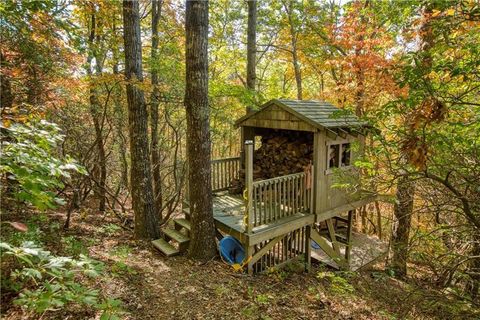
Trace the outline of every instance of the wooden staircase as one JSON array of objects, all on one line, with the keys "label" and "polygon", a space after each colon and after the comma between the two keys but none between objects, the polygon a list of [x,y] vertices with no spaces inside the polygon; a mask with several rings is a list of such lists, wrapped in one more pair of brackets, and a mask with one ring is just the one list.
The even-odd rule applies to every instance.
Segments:
[{"label": "wooden staircase", "polygon": [[177,255],[186,251],[188,248],[190,240],[189,235],[190,237],[191,224],[186,214],[186,218],[181,218],[173,219],[173,224],[168,225],[162,229],[162,238],[152,241],[153,246],[163,253],[166,257]]}]

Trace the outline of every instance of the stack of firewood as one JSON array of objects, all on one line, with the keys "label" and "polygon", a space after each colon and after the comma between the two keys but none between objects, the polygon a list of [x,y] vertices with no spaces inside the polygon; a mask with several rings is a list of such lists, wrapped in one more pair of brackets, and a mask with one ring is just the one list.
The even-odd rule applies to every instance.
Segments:
[{"label": "stack of firewood", "polygon": [[[310,133],[304,132],[280,130],[276,131],[272,130],[262,136],[261,145],[254,153],[253,159],[254,163],[253,176],[254,180],[262,180],[303,171],[307,165],[313,161],[313,139]],[[229,189],[230,193],[236,194],[241,192],[244,188],[245,180],[245,170],[241,169],[239,175],[240,178],[232,181]]]}]

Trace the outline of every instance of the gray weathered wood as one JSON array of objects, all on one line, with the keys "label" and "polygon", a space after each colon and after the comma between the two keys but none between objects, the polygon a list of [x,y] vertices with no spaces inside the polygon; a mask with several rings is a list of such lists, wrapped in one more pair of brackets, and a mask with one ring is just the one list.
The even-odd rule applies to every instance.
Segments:
[{"label": "gray weathered wood", "polygon": [[246,167],[246,175],[245,173],[246,179],[245,183],[246,189],[246,198],[247,196],[246,202],[247,224],[246,229],[247,233],[251,233],[254,223],[253,219],[254,219],[252,202],[253,188],[253,141],[249,140],[245,142],[246,158],[245,169]]},{"label": "gray weathered wood", "polygon": [[347,264],[344,258],[333,249],[325,238],[322,237],[318,232],[318,231],[312,228],[311,233],[311,239],[316,242],[325,253],[331,258],[340,266],[343,268],[347,268]]}]

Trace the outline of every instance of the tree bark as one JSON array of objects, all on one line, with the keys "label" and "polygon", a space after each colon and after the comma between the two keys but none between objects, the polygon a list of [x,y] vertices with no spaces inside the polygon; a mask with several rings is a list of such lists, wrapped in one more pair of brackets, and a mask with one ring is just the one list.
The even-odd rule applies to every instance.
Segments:
[{"label": "tree bark", "polygon": [[[129,189],[128,168],[128,159],[127,138],[124,133],[124,129],[126,125],[123,101],[122,97],[123,93],[121,83],[116,83],[113,96],[114,107],[113,109],[114,115],[115,133],[116,131],[115,139],[118,145],[121,168],[121,174],[120,181],[115,194],[117,196],[123,188]],[[114,42],[112,47],[113,65],[113,73],[117,79],[120,73],[119,68],[119,46]],[[113,33],[116,39],[118,30],[116,26],[116,19],[114,16],[113,25]]]},{"label": "tree bark", "polygon": [[208,85],[208,1],[186,1],[186,87],[185,102],[187,121],[187,148],[190,208],[192,228],[189,255],[192,258],[204,261],[210,259],[216,255],[215,231],[212,208],[211,177],[211,146],[209,120]]},{"label": "tree bark", "polygon": [[123,7],[125,60],[125,74],[127,82],[126,89],[128,106],[131,160],[131,181],[133,209],[135,214],[135,234],[137,238],[156,238],[160,235],[159,218],[155,211],[155,207],[152,183],[152,177],[147,128],[147,110],[143,91],[138,84],[143,81],[142,68],[141,36],[140,27],[139,6],[138,1],[123,0]]},{"label": "tree bark", "polygon": [[[247,87],[251,92],[255,92],[256,80],[256,35],[257,13],[257,0],[251,0],[247,1],[248,7],[248,16],[247,39],[247,77],[246,84],[247,82]],[[247,114],[252,112],[253,110],[252,106],[247,106],[246,110]]]},{"label": "tree bark", "polygon": [[293,0],[288,0],[283,3],[285,11],[286,9],[290,29],[292,62],[293,64],[296,84],[297,90],[297,99],[301,101],[303,97],[302,80],[301,70],[298,55],[298,50],[297,46],[298,42],[298,32],[296,32],[293,17]]},{"label": "tree bark", "polygon": [[4,114],[9,112],[9,111],[13,105],[14,97],[12,93],[12,88],[10,78],[5,72],[8,67],[8,63],[5,59],[5,57],[1,51],[0,54],[0,64],[2,72],[0,72],[0,92],[1,110],[2,120]]},{"label": "tree bark", "polygon": [[[127,158],[128,154],[127,143],[127,138],[124,133],[125,124],[124,117],[125,119],[124,108],[123,103],[121,98],[122,96],[122,89],[120,84],[117,84],[114,93],[113,102],[114,100],[114,110],[113,108],[115,122],[114,120],[116,134],[115,138],[118,144],[118,150],[120,159],[121,167],[121,175],[119,185],[115,194],[118,195],[120,190],[124,188],[129,189],[128,168],[128,163]],[[119,75],[118,65],[118,61],[114,59],[115,61],[113,67],[113,71],[114,75]],[[115,56],[115,52],[113,55]]]},{"label": "tree bark", "polygon": [[152,0],[152,24],[151,28],[152,34],[151,63],[151,83],[153,88],[150,100],[150,117],[151,139],[151,154],[153,177],[154,194],[156,211],[158,212],[161,218],[162,198],[162,184],[160,172],[160,156],[158,131],[159,111],[159,103],[158,98],[160,94],[159,85],[158,73],[155,66],[158,58],[158,52],[159,38],[158,25],[161,15],[161,11],[162,1]]},{"label": "tree bark", "polygon": [[415,185],[414,181],[412,181],[408,175],[401,176],[398,182],[396,195],[397,201],[394,207],[394,218],[395,218],[393,234],[392,235],[392,242],[393,258],[390,266],[394,271],[396,276],[403,277],[407,275],[407,265],[408,255],[409,235],[414,201]]},{"label": "tree bark", "polygon": [[95,57],[95,74],[97,77],[101,75],[103,71],[103,60],[96,45],[95,40],[99,38],[96,31],[98,22],[94,11],[91,16],[91,20],[90,33],[88,41],[89,47],[88,64],[88,68],[87,72],[90,77],[90,112],[93,121],[95,132],[95,140],[98,156],[98,162],[94,163],[95,168],[94,172],[99,185],[95,185],[94,191],[95,195],[99,202],[99,211],[104,213],[106,204],[106,195],[105,191],[107,174],[106,161],[106,155],[103,136],[102,119],[101,105],[99,99],[99,92],[92,78],[93,74],[92,69],[93,65],[92,62]]}]

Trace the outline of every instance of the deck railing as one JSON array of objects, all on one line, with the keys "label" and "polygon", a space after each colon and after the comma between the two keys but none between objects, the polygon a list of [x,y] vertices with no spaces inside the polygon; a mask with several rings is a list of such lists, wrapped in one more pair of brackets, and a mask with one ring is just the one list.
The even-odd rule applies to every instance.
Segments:
[{"label": "deck railing", "polygon": [[211,161],[211,168],[212,172],[211,176],[212,182],[212,191],[215,192],[227,190],[230,185],[231,180],[238,178],[240,167],[240,157],[230,157],[232,158],[216,159]]},{"label": "deck railing", "polygon": [[259,181],[252,182],[252,206],[249,215],[249,219],[252,223],[252,227],[254,227],[274,222],[287,217],[300,213],[306,213],[310,212],[311,193],[311,189],[307,184],[307,175],[303,172],[292,174]]}]

